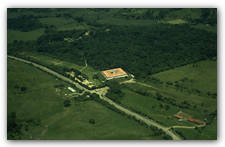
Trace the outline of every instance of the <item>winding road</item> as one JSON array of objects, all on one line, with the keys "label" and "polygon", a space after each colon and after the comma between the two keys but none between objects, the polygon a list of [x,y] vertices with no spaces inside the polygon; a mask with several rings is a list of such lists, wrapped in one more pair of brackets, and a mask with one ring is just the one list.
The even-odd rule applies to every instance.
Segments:
[{"label": "winding road", "polygon": [[154,126],[163,131],[168,135],[172,137],[173,140],[182,140],[182,138],[178,135],[173,132],[170,127],[167,127],[163,126],[156,122],[150,119],[132,111],[114,102],[105,96],[109,87],[105,87],[93,90],[89,90],[84,87],[83,87],[78,83],[77,83],[70,79],[50,69],[46,67],[30,61],[20,58],[12,56],[8,56],[8,58],[9,58],[22,62],[33,65],[35,67],[41,70],[51,74],[60,79],[66,82],[73,84],[78,88],[85,91],[85,92],[94,93],[98,94],[100,98],[101,99],[107,102],[112,105],[119,110],[130,116],[134,117],[138,120],[139,120],[143,122],[149,126]]}]

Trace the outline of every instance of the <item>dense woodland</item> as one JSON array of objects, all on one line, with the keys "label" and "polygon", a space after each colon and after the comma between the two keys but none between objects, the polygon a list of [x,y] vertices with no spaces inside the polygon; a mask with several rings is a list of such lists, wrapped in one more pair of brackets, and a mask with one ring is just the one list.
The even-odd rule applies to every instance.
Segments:
[{"label": "dense woodland", "polygon": [[[14,41],[14,43],[8,45],[8,53],[15,53],[22,50],[41,53],[71,61],[78,64],[83,65],[84,63],[84,56],[87,60],[88,64],[98,70],[108,69],[116,67],[121,67],[130,73],[132,73],[138,78],[172,68],[205,59],[213,57],[217,55],[217,38],[216,33],[209,32],[192,28],[185,24],[179,25],[158,24],[156,25],[151,25],[147,27],[133,26],[102,26],[97,29],[77,31],[57,31],[53,28],[46,29],[45,34],[39,37],[37,41],[30,42]],[[85,37],[84,33],[89,31],[89,35]],[[70,38],[70,42],[64,40],[66,38]]]},{"label": "dense woodland", "polygon": [[[7,24],[8,30],[17,32],[28,32],[43,29],[43,33],[35,40],[30,41],[14,40],[12,43],[8,42],[7,49],[8,55],[23,56],[22,52],[31,53],[35,53],[52,57],[84,66],[84,60],[86,59],[88,65],[99,71],[119,67],[134,75],[136,79],[141,80],[146,79],[155,84],[163,84],[159,79],[149,78],[149,75],[202,60],[211,59],[217,55],[217,33],[204,29],[217,25],[217,9],[8,9]],[[42,125],[40,120],[33,119],[22,119],[18,117],[16,112],[13,112],[8,115],[8,124],[7,129],[9,138],[17,139],[21,139],[22,134],[36,126],[40,127]],[[124,87],[143,96],[151,96],[158,101],[166,103],[165,107],[160,103],[160,109],[168,110],[171,105],[175,106],[181,109],[195,109],[196,106],[186,101],[179,102],[171,97],[162,95],[159,93],[152,95],[147,90],[142,87]],[[126,94],[120,89],[125,88],[116,81],[109,81],[104,84],[110,87],[106,96],[116,102],[121,104],[121,98]],[[76,25],[89,26],[84,29],[72,29],[64,31],[60,31],[57,25],[52,23],[55,18],[64,21],[68,20]],[[98,96],[93,94],[89,99],[85,96],[74,99],[76,102],[90,100],[94,100],[103,104],[114,111],[119,111],[110,105],[99,99]],[[52,65],[49,68],[65,75],[66,71],[74,71],[76,75],[81,75],[87,79],[88,77],[76,69],[63,68]],[[172,83],[168,81],[166,86],[174,86],[176,90],[185,89],[180,81]],[[207,124],[211,124],[217,113],[215,110],[214,112],[209,114]],[[169,20],[181,19],[186,23],[174,24],[167,23]],[[26,92],[27,87],[16,86],[15,88],[21,92]],[[71,100],[64,100],[63,104],[66,108],[71,106]],[[156,128],[151,128],[154,132],[156,136],[164,133]],[[208,92],[207,95],[215,99],[218,94]],[[47,18],[50,23],[42,23],[40,18]],[[191,88],[194,94],[202,94],[201,92]],[[95,124],[95,119],[89,119],[89,124]],[[134,110],[137,113],[148,116],[144,113]],[[142,21],[148,25],[141,25]],[[118,24],[109,22],[118,21]],[[194,27],[198,25],[204,28]],[[164,139],[170,139],[166,135]],[[98,78],[97,73],[94,78]],[[140,23],[132,23],[138,21]]]},{"label": "dense woodland", "polygon": [[31,15],[23,15],[23,16],[16,18],[9,18],[7,21],[7,25],[8,29],[17,30],[19,30],[23,32],[26,32],[41,28],[44,26],[38,21],[38,19]]},{"label": "dense woodland", "polygon": [[[193,28],[190,24],[200,24],[217,25],[216,9],[118,9],[118,11],[112,9],[39,9],[8,9],[9,15],[15,13],[19,13],[24,14],[18,17],[8,17],[8,29],[24,31],[29,31],[40,28],[45,28],[44,34],[34,41],[20,41],[14,40],[14,42],[8,44],[8,54],[15,54],[22,51],[36,52],[69,61],[80,65],[84,65],[84,58],[87,59],[88,64],[98,70],[111,69],[109,68],[121,67],[130,73],[134,74],[138,78],[143,78],[154,73],[180,66],[201,60],[213,57],[217,55],[217,34],[200,29]],[[178,24],[151,23],[148,25],[132,25],[128,23],[127,25],[118,25],[100,24],[96,21],[101,18],[107,19],[107,16],[118,18],[122,18],[121,20],[164,20],[181,18],[190,23]],[[48,25],[40,23],[39,18],[54,17],[72,19],[82,24],[92,25],[94,27],[83,30],[78,30],[58,31],[55,25]],[[91,12],[92,18],[86,15],[87,12]],[[196,12],[201,12],[199,17],[195,17],[198,13]],[[105,18],[103,18],[102,14],[105,14]],[[185,15],[178,14],[183,12]]]}]

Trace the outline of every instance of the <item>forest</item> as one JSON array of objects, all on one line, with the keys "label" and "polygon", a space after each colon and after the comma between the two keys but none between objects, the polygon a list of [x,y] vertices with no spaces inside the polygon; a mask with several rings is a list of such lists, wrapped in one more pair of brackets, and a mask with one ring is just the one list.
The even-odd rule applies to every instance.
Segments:
[{"label": "forest", "polygon": [[[183,139],[216,139],[217,135],[217,57],[217,9],[213,8],[208,9],[202,8],[132,8],[104,8],[68,9],[50,8],[40,9],[8,8],[7,13],[7,57],[15,56],[41,65],[63,76],[72,80],[92,92],[88,93],[63,81],[59,78],[35,68],[34,63],[25,64],[11,59],[7,59],[7,87],[8,91],[7,106],[7,133],[8,139],[70,139],[139,139],[173,139],[158,127],[150,126],[133,116],[126,113],[103,99],[102,96],[110,99],[120,106],[148,119],[150,119],[163,126],[170,127],[172,131]],[[100,72],[111,68],[121,68],[128,73],[128,77],[110,80],[106,80]],[[185,120],[174,118],[174,114],[180,111],[184,112],[205,122],[206,126],[199,126]],[[85,82],[94,83],[94,87],[89,87]],[[73,87],[76,92],[69,91],[69,87]],[[108,134],[112,131],[112,136],[105,136],[101,134]],[[187,129],[181,126],[194,127]],[[99,93],[90,93],[99,90]],[[178,125],[182,128],[172,127]],[[13,106],[21,106],[19,109]]]},{"label": "forest", "polygon": [[[31,52],[37,52],[76,63],[82,66],[86,57],[88,64],[98,70],[110,69],[111,68],[121,67],[128,72],[133,74],[138,78],[142,78],[148,75],[191,63],[213,57],[217,55],[217,34],[193,28],[186,24],[179,25],[159,24],[151,24],[153,25],[145,26],[102,26],[95,29],[87,30],[81,30],[59,31],[55,30],[54,27],[50,27],[45,30],[45,34],[41,36],[35,41],[15,41],[11,44],[8,44],[8,54],[14,54],[23,50]],[[88,35],[84,34],[88,31]]]},{"label": "forest", "polygon": [[40,28],[44,27],[43,26],[38,20],[37,18],[31,15],[24,15],[22,16],[21,16],[17,18],[9,18],[7,21],[7,25],[8,29],[17,30],[19,30],[23,32],[26,32]]}]

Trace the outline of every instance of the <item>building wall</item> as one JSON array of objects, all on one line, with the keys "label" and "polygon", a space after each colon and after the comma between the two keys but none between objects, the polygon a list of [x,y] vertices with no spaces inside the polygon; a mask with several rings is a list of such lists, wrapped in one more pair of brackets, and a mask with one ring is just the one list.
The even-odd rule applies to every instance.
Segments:
[{"label": "building wall", "polygon": [[115,79],[125,77],[129,76],[127,75],[128,74],[124,75],[113,77],[109,78],[105,77],[107,80]]}]

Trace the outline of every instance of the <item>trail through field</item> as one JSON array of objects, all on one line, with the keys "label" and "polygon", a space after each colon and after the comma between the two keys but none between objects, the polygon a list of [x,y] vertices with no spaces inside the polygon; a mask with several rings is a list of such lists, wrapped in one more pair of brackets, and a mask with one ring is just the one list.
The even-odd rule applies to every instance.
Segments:
[{"label": "trail through field", "polygon": [[[157,88],[156,88],[151,85],[140,82],[137,82],[133,77],[132,79],[125,81],[119,83],[121,84],[125,84],[134,83],[147,87],[157,90],[159,89]],[[201,125],[187,126],[173,126],[169,127],[169,129],[174,128],[182,128],[189,129],[193,129],[197,127],[198,128],[206,126],[206,123],[205,123]]]},{"label": "trail through field", "polygon": [[[29,64],[42,70],[53,75],[62,80],[69,83],[73,84],[78,88],[85,91],[86,92],[91,93],[95,93],[99,95],[99,98],[107,102],[112,105],[119,110],[130,116],[134,117],[136,119],[141,121],[147,125],[149,126],[153,126],[158,128],[165,132],[167,135],[171,136],[173,140],[182,140],[182,138],[178,135],[172,132],[172,131],[170,128],[163,126],[156,122],[146,117],[140,115],[140,114],[133,112],[130,110],[114,102],[105,96],[109,87],[105,87],[93,90],[89,90],[84,87],[83,87],[78,83],[77,83],[70,79],[50,69],[46,67],[33,62],[16,57],[12,56],[8,56],[9,58],[22,62]],[[153,86],[148,85],[148,87],[150,86],[152,89],[152,87]],[[143,82],[142,84],[144,84]],[[146,83],[145,85],[147,85]]]},{"label": "trail through field", "polygon": [[85,69],[87,68],[88,64],[87,65],[87,60],[85,59],[84,58],[85,62],[85,66],[79,71],[81,72]]},{"label": "trail through field", "polygon": [[44,135],[48,130],[48,125],[46,125],[45,128],[41,133],[40,137]]},{"label": "trail through field", "polygon": [[135,79],[133,78],[130,79],[126,81],[120,82],[120,84],[135,83],[136,83]]},{"label": "trail through field", "polygon": [[151,85],[140,82],[136,82],[137,84],[147,87],[154,89],[158,89],[156,88]]},{"label": "trail through field", "polygon": [[137,82],[134,78],[130,78],[132,79],[125,81],[119,83],[121,84],[125,84],[134,83],[147,87],[154,89],[158,89],[149,84],[141,83],[143,82]]},{"label": "trail through field", "polygon": [[173,126],[169,128],[180,128],[191,129],[195,129],[196,127],[199,128],[207,126],[206,125],[206,123],[205,123],[201,125],[189,126]]}]

